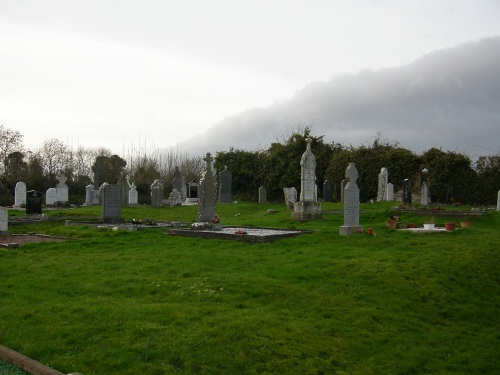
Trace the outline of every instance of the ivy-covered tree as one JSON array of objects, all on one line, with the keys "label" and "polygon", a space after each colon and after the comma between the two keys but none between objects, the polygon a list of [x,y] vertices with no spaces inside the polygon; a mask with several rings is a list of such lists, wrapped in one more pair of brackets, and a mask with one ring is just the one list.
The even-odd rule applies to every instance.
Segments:
[{"label": "ivy-covered tree", "polygon": [[474,203],[483,205],[494,204],[497,199],[498,191],[500,188],[500,153],[492,155],[479,157],[475,164],[475,169],[478,175],[477,183],[474,192]]}]

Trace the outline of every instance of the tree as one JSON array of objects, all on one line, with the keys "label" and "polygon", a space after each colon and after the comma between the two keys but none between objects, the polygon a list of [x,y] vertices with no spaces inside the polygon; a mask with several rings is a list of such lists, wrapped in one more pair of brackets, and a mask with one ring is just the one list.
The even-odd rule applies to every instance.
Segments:
[{"label": "tree", "polygon": [[44,169],[48,176],[49,182],[53,185],[57,184],[56,176],[63,171],[65,167],[68,167],[68,160],[70,160],[69,150],[67,146],[57,139],[53,138],[43,142],[42,146],[39,152],[43,165]]},{"label": "tree", "polygon": [[127,162],[116,154],[109,156],[101,155],[96,157],[94,165],[99,171],[98,173],[99,177],[99,184],[106,182],[114,184],[117,183],[120,178],[123,174],[125,168],[127,164]]},{"label": "tree", "polygon": [[5,125],[0,125],[0,173],[4,174],[5,170],[5,163],[8,155],[16,151],[22,152],[23,150],[22,140],[23,136],[20,132],[8,129],[3,126]]},{"label": "tree", "polygon": [[479,157],[475,164],[475,169],[478,176],[477,181],[476,188],[474,192],[475,204],[494,204],[497,198],[498,190],[500,187],[500,153],[493,155]]}]

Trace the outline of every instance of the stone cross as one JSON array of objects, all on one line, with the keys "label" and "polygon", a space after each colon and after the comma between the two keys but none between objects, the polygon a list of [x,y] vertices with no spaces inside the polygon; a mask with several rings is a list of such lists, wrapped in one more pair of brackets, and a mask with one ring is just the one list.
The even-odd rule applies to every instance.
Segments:
[{"label": "stone cross", "polygon": [[316,176],[315,178],[316,161],[311,149],[311,138],[306,138],[307,144],[306,150],[302,156],[300,164],[301,166],[301,182],[300,201],[308,201],[317,202]]},{"label": "stone cross", "polygon": [[381,201],[385,200],[386,196],[386,189],[388,181],[388,171],[386,167],[383,167],[378,177],[378,184],[377,201]]},{"label": "stone cross", "polygon": [[222,203],[231,203],[232,201],[231,187],[232,181],[232,173],[228,170],[226,165],[225,169],[219,173],[219,182],[220,180],[219,189],[219,202]]},{"label": "stone cross", "polygon": [[205,158],[203,159],[206,163],[204,171],[198,187],[198,223],[210,223],[216,212],[216,188],[215,177],[212,168],[212,163],[213,159],[210,153],[207,153]]}]

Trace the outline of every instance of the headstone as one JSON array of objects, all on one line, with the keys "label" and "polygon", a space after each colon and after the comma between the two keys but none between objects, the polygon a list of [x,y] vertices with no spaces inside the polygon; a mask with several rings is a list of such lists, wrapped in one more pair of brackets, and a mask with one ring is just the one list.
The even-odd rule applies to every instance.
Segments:
[{"label": "headstone", "polygon": [[386,187],[386,200],[389,201],[393,201],[394,199],[394,186],[392,183],[388,183]]},{"label": "headstone", "polygon": [[382,167],[378,177],[378,184],[377,201],[384,201],[386,197],[386,191],[388,180],[388,171],[386,167]]},{"label": "headstone", "polygon": [[345,187],[348,181],[347,179],[343,179],[341,180],[341,184],[340,195],[341,195],[340,199],[341,203],[344,203],[344,195]]},{"label": "headstone", "polygon": [[122,173],[117,183],[118,186],[120,190],[121,204],[122,208],[128,206],[129,189],[129,185],[128,178],[125,178]]},{"label": "headstone", "polygon": [[171,207],[178,206],[182,206],[182,197],[181,193],[177,189],[173,189],[169,197],[170,205]]},{"label": "headstone", "polygon": [[321,205],[317,200],[317,191],[315,171],[316,167],[316,161],[311,149],[311,138],[307,138],[307,143],[306,150],[303,154],[301,160],[301,186],[300,201],[294,204],[294,211],[292,214],[292,219],[297,220],[303,220],[322,219],[323,217],[321,211]]},{"label": "headstone", "polygon": [[423,182],[422,186],[421,195],[421,205],[423,206],[427,206],[428,204],[428,188],[426,182]]},{"label": "headstone", "polygon": [[173,173],[172,188],[172,190],[176,190],[179,192],[183,191],[182,190],[182,185],[183,185],[181,173],[178,166],[176,166]]},{"label": "headstone", "polygon": [[46,199],[46,205],[52,205],[56,204],[57,200],[57,189],[55,188],[51,188],[47,189],[45,197]]},{"label": "headstone", "polygon": [[228,170],[226,165],[223,171],[219,172],[219,203],[231,203],[232,201],[231,187],[232,183],[232,173]]},{"label": "headstone", "polygon": [[4,207],[0,207],[0,235],[2,236],[6,236],[10,234],[8,230],[8,212],[6,208]]},{"label": "headstone", "polygon": [[184,200],[187,198],[187,185],[186,185],[184,177],[182,177],[181,180],[181,190],[180,190],[183,201]]},{"label": "headstone", "polygon": [[99,203],[102,207],[102,204],[103,190],[105,186],[110,185],[106,182],[105,182],[99,187],[98,192],[98,205]]},{"label": "headstone", "polygon": [[331,181],[327,179],[327,180],[324,181],[323,186],[323,198],[324,202],[332,202],[333,200],[333,185]]},{"label": "headstone", "polygon": [[499,189],[497,196],[497,211],[500,211],[500,191]]},{"label": "headstone", "polygon": [[160,207],[162,206],[163,196],[163,185],[159,179],[156,179],[151,186],[151,206],[156,207]]},{"label": "headstone", "polygon": [[297,201],[297,192],[294,186],[290,188],[283,188],[285,200],[285,203],[288,209],[293,209],[294,205]]},{"label": "headstone", "polygon": [[267,204],[267,189],[263,186],[262,185],[259,189],[258,193],[259,195],[259,203],[262,204]]},{"label": "headstone", "polygon": [[94,174],[94,190],[99,190],[100,186],[101,173],[102,167],[99,163],[94,163],[94,164],[91,168]]},{"label": "headstone", "polygon": [[199,200],[198,207],[198,223],[210,223],[216,214],[216,186],[214,174],[212,168],[212,157],[210,153],[207,153],[205,158],[206,166],[199,183],[198,200]]},{"label": "headstone", "polygon": [[90,184],[86,186],[86,190],[85,205],[88,206],[95,205],[99,204],[99,190],[94,190],[94,185]]},{"label": "headstone", "polygon": [[188,185],[188,196],[186,199],[186,203],[197,203],[198,201],[198,184],[195,180],[194,177],[193,179]]},{"label": "headstone", "polygon": [[26,214],[42,214],[42,193],[38,191],[34,190],[31,190],[26,192]]},{"label": "headstone", "polygon": [[19,208],[22,204],[26,204],[26,190],[27,192],[26,184],[22,181],[18,181],[15,187],[15,201],[14,206],[15,208]]},{"label": "headstone", "polygon": [[403,204],[411,206],[412,202],[412,195],[411,182],[409,179],[405,179],[403,182]]},{"label": "headstone", "polygon": [[342,235],[347,236],[363,229],[359,224],[360,208],[359,195],[359,189],[357,185],[358,173],[354,163],[350,163],[345,172],[345,176],[348,180],[344,190],[344,225],[339,228],[339,234]]},{"label": "headstone", "polygon": [[121,217],[121,196],[120,186],[114,184],[110,184],[104,183],[101,187],[102,213],[101,222],[110,223],[118,223],[124,221]]},{"label": "headstone", "polygon": [[67,179],[65,175],[61,174],[57,176],[57,178],[59,182],[56,186],[57,202],[60,203],[67,203],[69,200],[68,189],[68,185],[65,183]]},{"label": "headstone", "polygon": [[137,205],[138,203],[138,192],[136,186],[134,182],[133,181],[130,185],[130,189],[128,193],[128,197],[129,205]]}]

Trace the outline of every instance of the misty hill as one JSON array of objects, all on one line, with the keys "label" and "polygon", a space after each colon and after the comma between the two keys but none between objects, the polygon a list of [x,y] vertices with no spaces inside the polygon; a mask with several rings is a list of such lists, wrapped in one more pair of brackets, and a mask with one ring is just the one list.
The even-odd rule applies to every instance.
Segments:
[{"label": "misty hill", "polygon": [[301,89],[289,100],[264,108],[257,108],[226,118],[211,126],[205,134],[178,144],[179,149],[197,153],[224,151],[232,147],[249,151],[265,149],[297,124],[311,125],[315,135],[325,135],[325,141],[355,146],[372,143],[378,132],[385,139],[398,142],[403,147],[419,153],[433,147],[475,155],[485,155],[500,151],[500,36],[465,44],[452,48],[434,51],[407,65],[373,71],[367,70],[336,77],[327,82],[314,82]]}]

